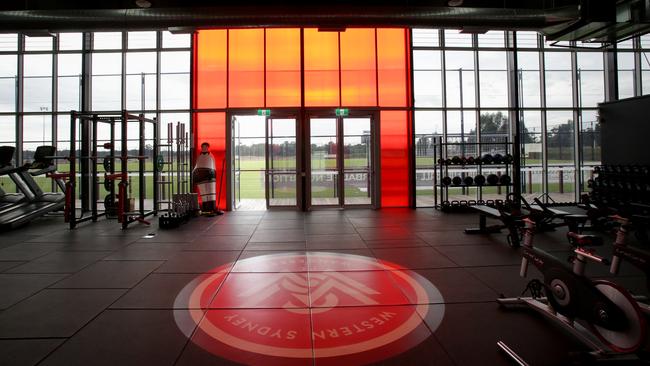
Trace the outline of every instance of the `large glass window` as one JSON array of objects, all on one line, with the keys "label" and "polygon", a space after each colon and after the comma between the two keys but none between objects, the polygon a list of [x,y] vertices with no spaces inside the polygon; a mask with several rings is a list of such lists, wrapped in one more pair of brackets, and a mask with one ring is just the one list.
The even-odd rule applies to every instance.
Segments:
[{"label": "large glass window", "polygon": [[52,110],[52,54],[29,54],[24,56],[23,105],[24,112],[44,112]]},{"label": "large glass window", "polygon": [[[440,133],[441,141],[452,143],[466,141],[465,152],[455,145],[452,153],[460,155],[476,148],[472,145],[480,135],[481,141],[490,143],[480,148],[486,152],[493,150],[490,140],[512,136],[512,116],[517,114],[520,121],[522,180],[521,190],[527,198],[542,197],[548,193],[552,199],[563,201],[575,201],[586,188],[585,183],[590,177],[593,166],[600,163],[600,130],[597,118],[597,105],[614,93],[606,91],[604,50],[600,49],[571,48],[571,42],[548,42],[535,32],[508,32],[492,31],[482,34],[472,35],[453,30],[414,29],[412,35],[415,114],[416,193],[418,206],[432,205],[434,191],[433,183],[426,180],[424,171],[435,168],[426,157],[427,135]],[[637,92],[650,93],[650,55],[643,51],[650,46],[650,36],[644,35],[638,40],[622,42],[617,45],[617,63],[611,66],[618,77],[618,98],[633,97]],[[450,187],[450,199],[468,199],[473,197],[471,189]],[[513,111],[511,104],[513,75],[517,75],[519,107]],[[510,70],[509,58],[514,51],[517,56],[517,70]],[[484,190],[483,200],[498,191]],[[505,43],[515,35],[517,41],[513,44]],[[634,79],[638,72],[641,76],[640,82]],[[634,50],[634,44],[640,45],[641,50]],[[469,169],[463,174],[473,174]],[[439,42],[441,33],[444,43]]]},{"label": "large glass window", "polygon": [[16,105],[17,69],[17,55],[0,55],[0,112],[15,112]]},{"label": "large glass window", "polygon": [[122,94],[121,82],[122,58],[122,53],[93,53],[92,58],[92,110],[97,111],[102,111],[119,110],[123,108],[121,106]]}]

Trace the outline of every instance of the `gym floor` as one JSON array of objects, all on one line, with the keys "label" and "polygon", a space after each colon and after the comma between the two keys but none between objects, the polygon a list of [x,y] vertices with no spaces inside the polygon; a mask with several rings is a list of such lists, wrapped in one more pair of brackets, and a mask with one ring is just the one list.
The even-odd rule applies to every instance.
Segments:
[{"label": "gym floor", "polygon": [[[135,224],[123,232],[114,220],[85,224],[73,231],[67,230],[59,217],[42,218],[21,229],[0,234],[0,365],[223,365],[242,364],[283,365],[342,365],[369,363],[388,365],[512,365],[498,350],[495,342],[502,340],[533,365],[566,365],[572,352],[583,350],[580,344],[530,311],[501,309],[494,300],[502,294],[507,297],[519,296],[529,280],[540,275],[532,266],[527,279],[519,278],[520,251],[506,246],[505,234],[465,235],[462,229],[478,225],[477,214],[444,214],[431,210],[384,209],[376,210],[319,211],[308,213],[283,211],[234,212],[213,218],[199,217],[175,230],[159,230],[154,219],[151,227]],[[570,251],[565,239],[566,229],[535,236],[536,245],[566,259]],[[615,280],[638,294],[646,294],[645,276],[627,264]],[[591,278],[609,277],[607,268],[589,264],[587,271]],[[611,255],[610,247],[597,248],[600,254]]]}]

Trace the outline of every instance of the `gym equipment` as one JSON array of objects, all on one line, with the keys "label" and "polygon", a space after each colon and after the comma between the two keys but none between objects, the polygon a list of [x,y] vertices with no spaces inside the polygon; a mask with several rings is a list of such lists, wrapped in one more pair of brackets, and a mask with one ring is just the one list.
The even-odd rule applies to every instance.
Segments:
[{"label": "gym equipment", "polygon": [[[645,342],[647,330],[646,322],[636,302],[629,293],[616,284],[602,280],[590,280],[584,276],[585,267],[588,260],[601,264],[609,264],[607,260],[589,249],[582,246],[575,248],[572,260],[572,269],[567,268],[564,263],[546,252],[533,246],[535,223],[529,219],[524,219],[523,240],[523,255],[520,271],[520,277],[526,277],[529,263],[534,264],[543,275],[543,282],[532,280],[527,287],[531,291],[532,297],[502,298],[496,299],[501,306],[524,306],[537,312],[575,337],[594,351],[589,354],[596,358],[614,359],[618,356],[631,357],[626,355],[639,349]],[[576,320],[577,318],[586,323],[586,327]]]},{"label": "gym equipment", "polygon": [[449,177],[447,176],[442,179],[442,184],[446,186],[447,186],[451,185],[452,181],[453,180]]},{"label": "gym equipment", "polygon": [[493,159],[492,163],[495,164],[501,164],[503,161],[503,156],[500,154],[498,153],[493,155]]},{"label": "gym equipment", "polygon": [[[44,175],[54,180],[58,188],[65,192],[66,185],[62,180],[66,174],[57,173],[53,161],[53,157],[56,152],[56,148],[52,146],[40,146],[35,150],[33,161],[18,168],[6,167],[2,170],[2,175],[9,175],[22,193],[23,197],[16,196],[17,201],[0,213],[0,228],[5,229],[13,228],[26,223],[36,218],[64,208],[66,204],[66,195],[62,192],[53,192],[49,193],[43,192],[33,177]],[[4,148],[4,154],[11,153],[10,162],[14,151]]]},{"label": "gym equipment", "polygon": [[452,180],[452,184],[455,186],[460,186],[462,182],[462,178],[459,176],[455,176]]},{"label": "gym equipment", "polygon": [[529,366],[529,364],[502,341],[498,341],[497,344],[498,348],[502,350],[510,359],[518,365],[521,366]]},{"label": "gym equipment", "polygon": [[486,179],[488,185],[497,185],[499,182],[499,177],[495,174],[489,174]]},{"label": "gym equipment", "polygon": [[491,154],[484,154],[481,159],[482,164],[492,164],[493,162],[493,158]]},{"label": "gym equipment", "polygon": [[509,175],[505,174],[503,174],[499,176],[499,184],[503,185],[507,185],[511,183],[511,179]]},{"label": "gym equipment", "polygon": [[[520,214],[510,211],[501,204],[497,204],[497,202],[492,200],[486,200],[484,205],[479,204],[471,207],[475,210],[479,212],[479,228],[467,228],[463,231],[467,234],[483,234],[498,233],[503,229],[508,229],[508,234],[507,239],[510,246],[514,248],[519,247],[520,241],[519,222],[524,217]],[[487,226],[487,216],[501,221],[501,224]]]},{"label": "gym equipment", "polygon": [[477,186],[481,186],[485,184],[486,180],[484,176],[480,174],[474,177],[474,181]]},{"label": "gym equipment", "polygon": [[467,186],[472,186],[474,181],[474,180],[471,176],[467,176],[463,179],[463,183]]},{"label": "gym equipment", "polygon": [[476,163],[476,161],[474,157],[471,156],[466,159],[466,164],[471,165],[477,164]]},{"label": "gym equipment", "polygon": [[[614,244],[613,253],[610,269],[610,273],[614,274],[618,274],[623,259],[638,268],[645,273],[646,279],[646,288],[650,290],[650,252],[636,247],[628,246],[626,238],[630,230],[639,229],[643,229],[649,218],[636,216],[636,225],[632,224],[630,220],[619,215],[615,215],[611,217],[615,222],[619,223]],[[650,314],[650,305],[642,302],[636,302],[639,306],[646,314]],[[645,222],[642,225],[641,221]]]},{"label": "gym equipment", "polygon": [[505,164],[509,164],[513,163],[513,156],[511,154],[507,153],[503,156],[503,163]]},{"label": "gym equipment", "polygon": [[462,159],[458,156],[453,156],[451,160],[453,165],[460,165],[462,163]]},{"label": "gym equipment", "polygon": [[[122,113],[102,114],[90,112],[70,111],[70,155],[56,158],[68,160],[70,168],[67,185],[69,192],[66,207],[66,220],[69,224],[70,229],[74,229],[78,224],[87,221],[96,221],[102,216],[109,218],[116,218],[124,230],[130,223],[139,222],[147,224],[146,217],[157,214],[156,203],[159,199],[159,185],[153,184],[153,210],[144,209],[147,194],[146,183],[147,178],[145,161],[151,157],[154,182],[159,178],[159,169],[158,120],[146,118],[144,114],[134,115],[123,109]],[[137,155],[129,155],[129,146],[128,125],[137,123],[138,135],[138,148]],[[129,171],[129,163],[132,159],[137,161],[137,209],[135,209],[136,199],[129,197],[132,187],[130,183],[133,171]],[[99,142],[97,134],[100,125],[108,127],[110,134],[110,142]],[[77,208],[75,196],[78,184],[81,192],[81,207]],[[147,140],[153,140],[153,150],[150,157],[145,149]],[[100,176],[107,194],[104,200],[100,200]],[[104,171],[103,178],[97,164],[100,160]],[[153,127],[148,138],[146,124],[149,124]],[[119,127],[119,150],[116,151],[117,143],[117,127]],[[104,203],[104,212],[99,212],[98,203]],[[79,141],[77,135],[85,136],[86,131],[88,136]],[[116,172],[117,161],[121,170]],[[100,152],[99,147],[108,150]]]}]

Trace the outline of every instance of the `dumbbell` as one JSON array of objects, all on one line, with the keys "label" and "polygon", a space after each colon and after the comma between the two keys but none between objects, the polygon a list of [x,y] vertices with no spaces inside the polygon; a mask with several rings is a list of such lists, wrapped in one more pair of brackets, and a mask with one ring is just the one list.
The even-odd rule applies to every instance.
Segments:
[{"label": "dumbbell", "polygon": [[499,177],[499,183],[502,185],[507,185],[511,183],[511,177],[508,175],[504,174]]},{"label": "dumbbell", "polygon": [[486,179],[483,175],[479,174],[474,177],[474,182],[477,186],[481,186],[485,184],[486,180]]},{"label": "dumbbell", "polygon": [[437,162],[442,165],[445,163],[445,159],[439,158]]},{"label": "dumbbell", "polygon": [[467,186],[472,186],[474,181],[474,180],[471,176],[467,176],[463,179],[463,183]]},{"label": "dumbbell", "polygon": [[442,184],[446,186],[448,186],[452,183],[452,179],[450,177],[446,176],[447,177],[442,178]]},{"label": "dumbbell", "polygon": [[513,156],[510,154],[505,154],[503,158],[503,163],[506,164],[511,164],[513,161]]},{"label": "dumbbell", "polygon": [[476,162],[475,163],[475,158],[471,156],[466,159],[466,163],[470,165],[474,165]]},{"label": "dumbbell", "polygon": [[462,178],[459,176],[455,176],[452,180],[452,184],[455,186],[460,186],[462,182]]},{"label": "dumbbell", "polygon": [[499,181],[499,177],[495,174],[489,174],[486,179],[488,185],[497,185]]},{"label": "dumbbell", "polygon": [[458,156],[453,156],[451,160],[452,162],[452,164],[456,165],[460,165],[462,163],[462,159]]},{"label": "dumbbell", "polygon": [[601,169],[602,170],[600,166],[597,166],[593,168],[593,173],[596,174],[597,174],[601,173]]},{"label": "dumbbell", "polygon": [[447,158],[445,161],[445,165],[450,165],[452,164],[452,160],[451,158]]},{"label": "dumbbell", "polygon": [[103,163],[104,171],[109,172],[112,170],[113,165],[113,161],[111,158],[107,157],[106,156],[103,160]]},{"label": "dumbbell", "polygon": [[492,164],[493,160],[493,158],[491,154],[485,154],[481,159],[482,164]]},{"label": "dumbbell", "polygon": [[493,158],[492,162],[495,164],[501,164],[503,160],[503,156],[500,154],[498,153],[494,155]]}]

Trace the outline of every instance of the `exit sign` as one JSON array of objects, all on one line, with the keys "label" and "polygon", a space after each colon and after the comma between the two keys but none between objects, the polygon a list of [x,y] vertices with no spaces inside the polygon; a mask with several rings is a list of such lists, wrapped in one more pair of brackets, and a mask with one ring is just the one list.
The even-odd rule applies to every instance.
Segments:
[{"label": "exit sign", "polygon": [[349,114],[349,109],[347,108],[338,108],[335,110],[336,116],[348,116]]},{"label": "exit sign", "polygon": [[257,111],[257,115],[260,116],[270,116],[271,112],[270,109],[258,109]]}]

